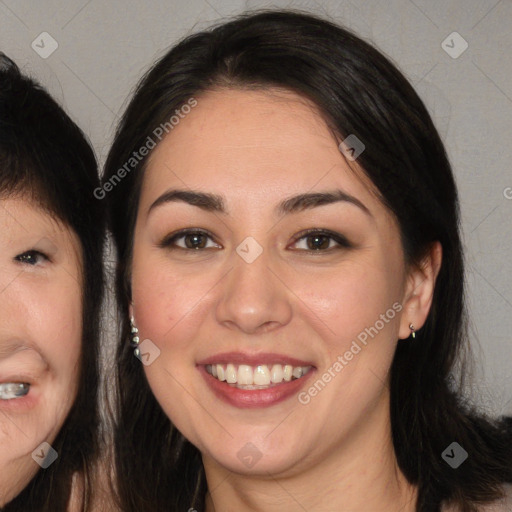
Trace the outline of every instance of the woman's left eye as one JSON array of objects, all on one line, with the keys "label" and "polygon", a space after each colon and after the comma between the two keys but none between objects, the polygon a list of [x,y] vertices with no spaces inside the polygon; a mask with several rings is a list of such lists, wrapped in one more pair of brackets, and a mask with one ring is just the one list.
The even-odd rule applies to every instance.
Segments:
[{"label": "woman's left eye", "polygon": [[[309,230],[306,232],[298,235],[293,245],[295,245],[297,249],[306,250],[312,252],[326,252],[338,248],[349,248],[352,246],[345,237],[337,233],[324,230]],[[296,246],[302,245],[302,247],[298,247]]]},{"label": "woman's left eye", "polygon": [[36,250],[30,250],[16,256],[14,259],[19,262],[23,264],[34,266],[45,261],[49,261],[49,258],[43,253]]},{"label": "woman's left eye", "polygon": [[30,387],[30,383],[14,382],[12,383],[0,383],[0,400],[9,400],[18,398],[24,396],[29,393]]}]

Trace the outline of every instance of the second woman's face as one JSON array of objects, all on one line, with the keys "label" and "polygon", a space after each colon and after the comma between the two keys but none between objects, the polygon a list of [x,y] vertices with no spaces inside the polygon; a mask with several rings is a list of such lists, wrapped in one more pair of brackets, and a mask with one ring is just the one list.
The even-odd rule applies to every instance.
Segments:
[{"label": "second woman's face", "polygon": [[[49,448],[59,432],[76,396],[82,331],[81,262],[79,243],[76,237],[69,229],[58,223],[44,211],[30,202],[20,198],[0,200],[0,481],[0,506],[9,501],[25,487],[38,470],[56,458]],[[57,453],[58,458],[67,454]]]},{"label": "second woman's face", "polygon": [[151,154],[143,184],[134,237],[132,276],[133,311],[140,333],[142,358],[148,381],[163,410],[184,435],[202,451],[205,464],[217,464],[236,472],[284,475],[299,471],[340,453],[372,424],[386,423],[388,373],[398,338],[410,334],[402,305],[406,292],[406,272],[397,223],[357,173],[350,169],[329,129],[313,107],[291,93],[220,90],[207,92]]}]

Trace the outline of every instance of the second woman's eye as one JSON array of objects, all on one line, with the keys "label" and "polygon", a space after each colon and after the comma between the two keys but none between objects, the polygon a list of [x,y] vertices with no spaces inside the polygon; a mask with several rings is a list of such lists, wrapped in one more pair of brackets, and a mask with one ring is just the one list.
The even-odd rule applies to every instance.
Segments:
[{"label": "second woman's eye", "polygon": [[29,393],[30,387],[30,383],[14,382],[10,383],[0,383],[0,400],[9,400],[18,398],[24,396]]},{"label": "second woman's eye", "polygon": [[[326,230],[311,229],[298,235],[294,243],[295,248],[312,252],[325,252],[339,248],[348,248],[352,246],[345,237],[337,233]],[[302,248],[297,246],[302,245]]]},{"label": "second woman's eye", "polygon": [[220,248],[219,244],[213,242],[212,237],[209,233],[199,230],[184,230],[167,237],[160,243],[160,246],[167,249],[178,248],[186,250],[200,250],[214,248]]},{"label": "second woman's eye", "polygon": [[14,259],[18,262],[28,265],[33,266],[37,265],[38,263],[42,263],[50,260],[47,256],[41,252],[36,250],[30,250],[18,255]]}]

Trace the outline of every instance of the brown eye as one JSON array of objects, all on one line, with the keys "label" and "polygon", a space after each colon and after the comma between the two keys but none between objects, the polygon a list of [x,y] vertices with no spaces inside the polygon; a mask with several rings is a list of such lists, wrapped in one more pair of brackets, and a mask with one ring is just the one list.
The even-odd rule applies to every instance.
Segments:
[{"label": "brown eye", "polygon": [[211,235],[205,231],[191,230],[185,230],[166,237],[159,245],[163,248],[169,249],[198,250],[202,250],[214,248],[220,248],[220,245],[214,242]]},{"label": "brown eye", "polygon": [[345,237],[337,233],[329,231],[315,229],[311,229],[298,235],[293,245],[294,245],[296,249],[305,250],[311,252],[331,252],[331,250],[353,247],[351,245]]},{"label": "brown eye", "polygon": [[185,242],[185,246],[189,249],[201,249],[205,248],[207,241],[207,236],[201,233],[195,233],[193,234],[187,234],[182,237]]},{"label": "brown eye", "polygon": [[330,245],[331,238],[325,235],[311,235],[307,237],[306,236],[308,249],[313,250],[328,249]]}]

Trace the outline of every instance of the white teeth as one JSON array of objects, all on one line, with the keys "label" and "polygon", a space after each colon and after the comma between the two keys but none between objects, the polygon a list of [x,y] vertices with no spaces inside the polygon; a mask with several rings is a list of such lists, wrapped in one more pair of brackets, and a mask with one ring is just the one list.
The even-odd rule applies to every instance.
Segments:
[{"label": "white teeth", "polygon": [[300,378],[302,375],[302,367],[294,367],[292,373],[293,377],[298,378]]},{"label": "white teeth", "polygon": [[237,383],[241,385],[249,385],[253,384],[253,371],[251,367],[247,365],[240,365],[238,369]]},{"label": "white teeth", "polygon": [[272,383],[278,383],[282,382],[284,374],[283,370],[282,365],[278,364],[274,365],[273,364],[270,374],[270,379]]},{"label": "white teeth", "polygon": [[267,387],[300,378],[305,375],[311,370],[312,366],[299,367],[294,367],[290,365],[272,364],[274,365],[258,365],[253,367],[249,365],[242,364],[237,366],[234,364],[230,363],[226,365],[217,364],[211,365],[206,365],[206,371],[211,375],[221,381],[225,381],[229,384],[235,385],[238,387],[248,389],[255,389]]},{"label": "white teeth", "polygon": [[254,380],[253,385],[268,386],[270,383],[270,372],[267,366],[266,365],[260,366],[257,366],[254,372]]},{"label": "white teeth", "polygon": [[233,364],[228,364],[226,368],[225,374],[226,380],[227,383],[231,383],[233,384],[237,382],[237,372]]}]

